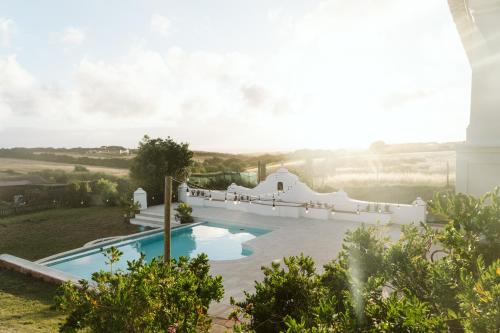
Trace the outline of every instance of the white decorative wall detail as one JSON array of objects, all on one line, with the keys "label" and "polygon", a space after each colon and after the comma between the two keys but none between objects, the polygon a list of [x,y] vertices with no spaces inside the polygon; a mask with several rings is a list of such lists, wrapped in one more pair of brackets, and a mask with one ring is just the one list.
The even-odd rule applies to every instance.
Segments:
[{"label": "white decorative wall detail", "polygon": [[191,188],[185,183],[179,186],[179,199],[193,206],[216,207],[242,211],[262,215],[299,218],[303,217],[326,220],[344,220],[361,222],[373,224],[377,222],[383,224],[391,223],[408,224],[414,222],[424,222],[426,218],[426,203],[418,197],[411,205],[388,203],[378,203],[355,200],[348,197],[347,193],[341,191],[329,193],[316,193],[285,168],[281,168],[251,189],[233,184],[228,187],[227,191],[216,191]]}]

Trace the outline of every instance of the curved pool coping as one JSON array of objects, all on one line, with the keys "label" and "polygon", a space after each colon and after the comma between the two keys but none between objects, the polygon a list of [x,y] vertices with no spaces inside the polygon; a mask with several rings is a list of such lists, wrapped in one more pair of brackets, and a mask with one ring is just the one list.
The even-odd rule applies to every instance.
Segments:
[{"label": "curved pool coping", "polygon": [[[128,235],[124,236],[120,236],[112,237],[111,239],[100,242],[90,246],[84,246],[52,255],[35,261],[35,263],[42,264],[46,264],[50,262],[54,261],[63,257],[71,256],[79,253],[93,250],[121,242],[127,241],[133,239],[140,239],[163,231],[163,228],[158,228],[156,229],[150,230]],[[188,224],[172,227],[172,231],[173,230],[181,229],[198,225],[204,222],[197,222]]]},{"label": "curved pool coping", "polygon": [[[137,240],[163,232],[163,228],[159,228],[124,236],[117,236],[100,239],[95,240],[87,243],[81,247],[59,253],[34,261],[36,263],[48,267],[48,265],[53,263],[61,259],[75,256],[84,252],[100,249],[107,246],[132,240]],[[250,254],[241,258],[221,260],[208,260],[211,262],[219,264],[239,262],[243,262],[247,260],[256,253],[257,249],[250,243],[257,238],[263,237],[277,229],[276,227],[260,226],[255,226],[257,228],[263,229],[269,232],[253,239],[246,241],[241,244],[243,248],[250,251]],[[209,218],[203,218],[195,217],[196,222],[188,224],[173,226],[171,230],[178,230],[191,227],[205,223],[210,223],[234,226],[244,226],[234,221],[228,220]]]}]

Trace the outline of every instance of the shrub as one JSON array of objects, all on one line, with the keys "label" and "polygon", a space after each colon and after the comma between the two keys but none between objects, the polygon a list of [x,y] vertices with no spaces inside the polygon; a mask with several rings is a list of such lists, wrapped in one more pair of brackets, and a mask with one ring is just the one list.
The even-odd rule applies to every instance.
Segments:
[{"label": "shrub", "polygon": [[102,200],[103,204],[107,206],[114,206],[118,205],[119,201],[119,194],[117,190],[118,184],[108,179],[100,178],[95,185],[95,189],[96,193],[100,195]]},{"label": "shrub", "polygon": [[191,214],[192,214],[192,207],[190,206],[186,203],[179,203],[176,209],[174,210],[176,211],[175,218],[181,222],[179,223],[192,223],[194,220]]},{"label": "shrub", "polygon": [[425,225],[404,227],[402,237],[396,242],[390,244],[376,236],[376,229],[362,227],[346,234],[342,250],[336,259],[324,266],[324,273],[316,273],[311,259],[293,257],[285,259],[285,269],[273,263],[270,268],[264,268],[264,280],[255,284],[255,293],[245,293],[246,299],[240,302],[232,302],[239,307],[232,317],[237,319],[241,314],[249,319],[247,323],[237,325],[235,329],[262,332],[496,332],[500,331],[500,206],[499,189],[478,199],[462,194],[439,193],[428,207],[432,212],[440,215],[449,221],[445,228],[435,229]]},{"label": "shrub", "polygon": [[[149,264],[142,258],[128,263],[128,271],[103,271],[92,274],[93,287],[87,280],[80,281],[81,287],[67,282],[61,286],[61,295],[56,297],[57,307],[69,315],[60,329],[61,332],[73,332],[77,330],[86,329],[95,332],[208,332],[211,322],[207,314],[209,304],[213,301],[220,301],[223,295],[222,278],[219,276],[213,277],[209,275],[208,257],[203,254],[190,260],[184,257],[166,264],[161,259],[153,259]],[[106,251],[107,263],[111,265],[119,260],[121,254],[115,247]]]},{"label": "shrub", "polygon": [[74,172],[89,172],[88,168],[84,166],[80,165],[75,165],[74,168]]},{"label": "shrub", "polygon": [[90,204],[90,188],[88,182],[73,182],[68,184],[65,191],[65,201],[72,207],[88,207]]},{"label": "shrub", "polygon": [[238,303],[232,300],[233,305],[237,305],[246,315],[250,316],[251,320],[250,328],[256,329],[260,332],[278,332],[286,329],[285,320],[286,316],[296,319],[301,319],[305,321],[310,325],[312,323],[314,315],[311,310],[315,307],[319,306],[319,290],[320,286],[314,267],[314,262],[311,257],[302,256],[284,258],[284,263],[285,269],[281,267],[280,263],[273,262],[270,267],[263,267],[262,270],[265,276],[263,282],[256,282],[254,295],[245,291],[246,300]]}]

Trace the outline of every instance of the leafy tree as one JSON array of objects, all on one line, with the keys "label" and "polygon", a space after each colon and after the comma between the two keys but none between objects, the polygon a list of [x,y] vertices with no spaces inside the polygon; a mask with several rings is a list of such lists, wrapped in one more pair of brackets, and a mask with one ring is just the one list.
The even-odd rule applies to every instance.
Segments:
[{"label": "leafy tree", "polygon": [[[169,137],[165,139],[158,138],[154,139],[145,136],[139,144],[137,155],[134,159],[130,171],[130,175],[148,194],[149,200],[153,203],[158,203],[162,202],[164,194],[164,180],[165,176],[169,175],[179,179],[184,179],[187,177],[189,168],[193,162],[193,153],[189,148],[188,143],[178,143]],[[174,182],[174,186],[179,185]]]},{"label": "leafy tree", "polygon": [[117,188],[118,184],[108,179],[100,178],[95,185],[95,189],[96,193],[100,195],[104,205],[109,206],[116,206],[119,202],[119,194]]},{"label": "leafy tree", "polygon": [[[239,306],[251,319],[251,323],[250,327],[260,332],[277,332],[285,329],[285,317],[288,316],[304,320],[310,325],[313,320],[313,314],[310,310],[319,305],[319,289],[318,278],[315,271],[314,262],[311,257],[302,256],[284,258],[284,264],[286,269],[281,267],[280,263],[273,262],[270,267],[263,267],[262,270],[265,276],[263,282],[256,282],[255,286],[256,292],[252,294],[245,292],[246,300],[238,303],[232,300],[233,304]],[[235,312],[234,316],[238,316]]]},{"label": "leafy tree", "polygon": [[90,206],[90,193],[91,191],[88,182],[72,182],[66,187],[65,194],[65,199],[68,204],[72,207],[86,207]]},{"label": "leafy tree", "polygon": [[[128,271],[114,270],[97,272],[92,275],[92,284],[85,280],[80,281],[80,286],[68,283],[62,284],[61,295],[56,297],[57,307],[68,314],[66,321],[60,328],[61,333],[85,329],[95,332],[208,332],[211,322],[207,312],[210,302],[221,300],[223,295],[222,278],[219,276],[213,277],[209,275],[208,257],[203,254],[190,260],[183,258],[166,263],[159,257],[146,264],[144,257],[128,263]],[[107,263],[111,266],[119,260],[122,253],[115,248],[106,250]]]}]

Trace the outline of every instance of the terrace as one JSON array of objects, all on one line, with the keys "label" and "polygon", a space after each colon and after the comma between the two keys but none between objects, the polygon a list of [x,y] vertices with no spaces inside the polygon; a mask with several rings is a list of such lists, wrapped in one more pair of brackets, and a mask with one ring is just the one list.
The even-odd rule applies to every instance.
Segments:
[{"label": "terrace", "polygon": [[[209,311],[212,316],[226,319],[231,309],[229,303],[230,297],[241,298],[245,290],[252,290],[254,281],[262,279],[261,267],[280,260],[285,257],[303,253],[313,257],[319,268],[339,253],[346,231],[358,228],[361,222],[376,224],[382,234],[394,240],[399,238],[402,224],[425,220],[425,204],[419,200],[410,205],[372,203],[349,199],[345,193],[318,194],[312,191],[284,168],[270,175],[253,190],[231,185],[227,192],[191,189],[185,184],[179,187],[179,198],[192,205],[195,222],[189,226],[182,226],[176,222],[172,222],[172,256],[192,256],[201,252],[207,253],[211,262],[211,273],[223,276],[225,295],[221,303],[213,304]],[[130,223],[155,229],[137,234],[91,242],[80,248],[45,258],[34,263],[7,255],[0,256],[0,264],[11,267],[49,281],[75,281],[81,278],[88,278],[91,272],[105,268],[104,259],[100,254],[105,247],[114,246],[122,247],[128,260],[137,258],[142,251],[148,258],[161,255],[163,246],[162,232],[164,217],[164,205],[144,208]],[[145,206],[145,192],[137,190],[136,199]]]}]

